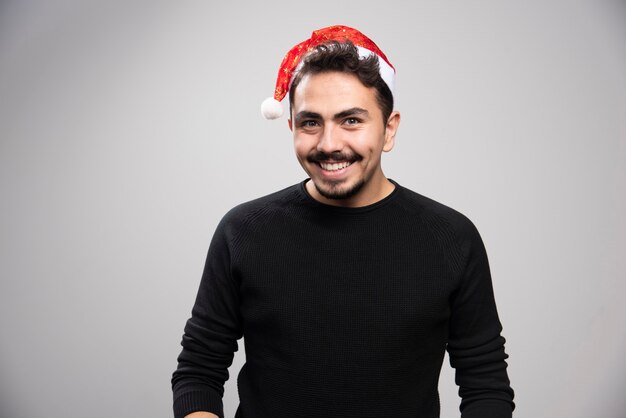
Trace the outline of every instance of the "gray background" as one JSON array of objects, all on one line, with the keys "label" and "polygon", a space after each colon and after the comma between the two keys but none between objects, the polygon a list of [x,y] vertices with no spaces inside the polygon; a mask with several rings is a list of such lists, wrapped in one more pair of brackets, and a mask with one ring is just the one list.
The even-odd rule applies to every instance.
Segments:
[{"label": "gray background", "polygon": [[[319,27],[340,23],[355,26],[373,38],[398,69],[397,106],[403,117],[395,150],[384,158],[385,173],[403,185],[456,208],[471,218],[481,231],[489,253],[518,407],[516,417],[623,417],[625,412],[626,292],[626,9],[624,1],[357,1],[273,2],[147,1],[2,1],[0,8],[0,417],[170,417],[171,411],[170,375],[175,367],[182,330],[193,303],[210,238],[219,219],[231,206],[300,181],[305,177],[295,159],[285,118],[270,123],[260,117],[260,102],[272,93],[278,64],[287,50]],[[458,397],[447,361],[441,379],[442,417],[457,416]],[[234,416],[237,396],[233,378],[227,385],[225,405],[228,417]],[[233,375],[244,360],[240,351],[236,357]]]}]

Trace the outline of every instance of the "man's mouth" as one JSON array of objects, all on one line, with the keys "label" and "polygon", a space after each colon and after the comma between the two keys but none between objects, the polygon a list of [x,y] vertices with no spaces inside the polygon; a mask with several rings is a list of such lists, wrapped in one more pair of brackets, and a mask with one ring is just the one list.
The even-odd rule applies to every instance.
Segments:
[{"label": "man's mouth", "polygon": [[334,152],[332,153],[318,152],[309,156],[307,160],[311,163],[317,164],[321,169],[327,172],[336,172],[338,175],[341,170],[346,169],[354,163],[359,161],[362,159],[358,154],[350,153]]},{"label": "man's mouth", "polygon": [[348,161],[344,161],[342,162],[319,162],[320,167],[324,170],[329,171],[337,171],[345,168],[351,165],[353,163]]}]

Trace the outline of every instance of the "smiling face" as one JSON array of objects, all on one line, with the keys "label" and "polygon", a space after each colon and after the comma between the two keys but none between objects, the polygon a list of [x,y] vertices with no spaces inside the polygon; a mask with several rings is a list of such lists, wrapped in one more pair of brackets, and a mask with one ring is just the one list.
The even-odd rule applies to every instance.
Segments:
[{"label": "smiling face", "polygon": [[366,87],[352,74],[340,72],[323,72],[305,76],[294,93],[292,117],[289,121],[289,126],[293,133],[295,150],[298,160],[311,179],[307,184],[307,189],[313,198],[323,203],[340,206],[357,207],[374,203],[389,194],[395,188],[385,177],[381,168],[381,154],[392,149],[400,117],[399,112],[392,112],[388,120],[383,121],[382,112],[376,98],[375,89]]}]

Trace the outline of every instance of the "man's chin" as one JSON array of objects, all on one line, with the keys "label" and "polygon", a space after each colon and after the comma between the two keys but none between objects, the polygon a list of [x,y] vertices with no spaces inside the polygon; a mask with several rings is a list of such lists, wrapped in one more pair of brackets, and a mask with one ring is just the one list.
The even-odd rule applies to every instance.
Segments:
[{"label": "man's chin", "polygon": [[358,194],[364,186],[364,182],[361,181],[353,185],[329,184],[319,184],[313,180],[313,183],[318,193],[323,197],[327,199],[334,200],[343,200],[351,198]]}]

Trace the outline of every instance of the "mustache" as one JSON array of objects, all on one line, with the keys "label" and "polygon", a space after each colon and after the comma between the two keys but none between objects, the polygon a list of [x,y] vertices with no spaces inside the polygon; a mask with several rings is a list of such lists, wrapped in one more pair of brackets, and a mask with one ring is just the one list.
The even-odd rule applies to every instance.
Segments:
[{"label": "mustache", "polygon": [[338,151],[330,153],[322,152],[323,151],[318,151],[311,154],[307,157],[307,161],[314,163],[326,162],[337,161],[343,161],[354,162],[359,161],[363,158],[356,153],[346,154]]}]

